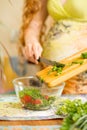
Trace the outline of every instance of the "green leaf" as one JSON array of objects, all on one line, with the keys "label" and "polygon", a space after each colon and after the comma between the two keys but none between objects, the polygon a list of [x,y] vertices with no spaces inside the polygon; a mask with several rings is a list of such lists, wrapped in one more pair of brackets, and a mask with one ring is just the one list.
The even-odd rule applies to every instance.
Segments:
[{"label": "green leaf", "polygon": [[81,58],[86,59],[87,59],[87,52],[85,52],[81,54]]}]

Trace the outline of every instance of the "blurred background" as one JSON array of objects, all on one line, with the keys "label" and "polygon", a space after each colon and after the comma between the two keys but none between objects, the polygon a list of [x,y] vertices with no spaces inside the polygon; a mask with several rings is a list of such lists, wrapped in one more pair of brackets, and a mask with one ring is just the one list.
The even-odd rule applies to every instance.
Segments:
[{"label": "blurred background", "polygon": [[22,18],[23,1],[24,2],[23,0],[0,0],[0,93],[4,93],[14,91],[14,88],[12,82],[13,79],[20,76],[24,76],[35,75],[35,73],[41,68],[39,67],[41,66],[29,63],[28,63],[20,58],[18,54],[18,44],[19,34]]},{"label": "blurred background", "polygon": [[18,38],[19,30],[21,23],[22,8],[23,6],[23,0],[0,0],[0,41],[4,44],[8,51],[11,56],[13,56],[17,55],[17,42]]},{"label": "blurred background", "polygon": [[2,93],[14,91],[14,88],[12,82],[13,79],[21,75],[22,75],[22,74],[19,68],[20,68],[19,64],[18,55],[18,44],[19,32],[21,23],[23,3],[23,0],[19,1],[21,0],[0,0],[0,93]]}]

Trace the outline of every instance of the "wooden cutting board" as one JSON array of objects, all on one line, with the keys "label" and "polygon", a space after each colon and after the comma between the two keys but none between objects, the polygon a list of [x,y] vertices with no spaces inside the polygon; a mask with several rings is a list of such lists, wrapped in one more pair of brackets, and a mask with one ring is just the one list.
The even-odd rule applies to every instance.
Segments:
[{"label": "wooden cutting board", "polygon": [[[81,54],[87,52],[87,48],[71,56],[60,61],[60,63],[66,64],[65,65],[65,66],[62,71],[61,74],[56,75],[56,72],[55,71],[50,73],[51,74],[47,74],[52,70],[53,66],[49,66],[42,70],[37,73],[36,76],[44,80],[44,82],[49,86],[47,87],[52,87],[56,86],[61,83],[80,73],[86,70],[87,70],[87,59],[83,59],[81,56]],[[76,63],[74,62],[77,62],[78,61],[78,63]],[[83,62],[81,63],[79,63],[79,62]]]}]

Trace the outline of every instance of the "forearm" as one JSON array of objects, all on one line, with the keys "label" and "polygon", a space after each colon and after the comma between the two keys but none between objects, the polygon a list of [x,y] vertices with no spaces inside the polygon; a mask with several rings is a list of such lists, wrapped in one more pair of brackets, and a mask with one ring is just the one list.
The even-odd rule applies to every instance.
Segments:
[{"label": "forearm", "polygon": [[25,38],[26,39],[32,34],[33,35],[38,38],[39,38],[42,26],[43,26],[44,21],[46,18],[47,14],[47,10],[46,6],[47,4],[47,0],[42,0],[41,3],[41,7],[39,11],[34,15],[32,20],[29,25],[29,26],[26,31]]}]

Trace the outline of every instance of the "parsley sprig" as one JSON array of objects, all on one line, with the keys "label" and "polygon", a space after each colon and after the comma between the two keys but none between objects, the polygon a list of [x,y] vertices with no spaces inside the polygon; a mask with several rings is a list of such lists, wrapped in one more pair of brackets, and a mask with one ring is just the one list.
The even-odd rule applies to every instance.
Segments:
[{"label": "parsley sprig", "polygon": [[59,105],[56,113],[56,114],[61,115],[66,115],[66,117],[63,122],[62,126],[60,130],[73,130],[71,129],[75,122],[77,122],[79,119],[80,118],[85,115],[87,114],[87,102],[83,103],[80,99],[76,99],[72,101],[68,99],[66,99],[66,101],[65,99],[63,103],[59,108]]}]

